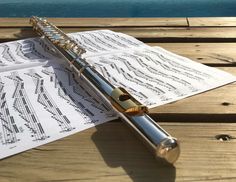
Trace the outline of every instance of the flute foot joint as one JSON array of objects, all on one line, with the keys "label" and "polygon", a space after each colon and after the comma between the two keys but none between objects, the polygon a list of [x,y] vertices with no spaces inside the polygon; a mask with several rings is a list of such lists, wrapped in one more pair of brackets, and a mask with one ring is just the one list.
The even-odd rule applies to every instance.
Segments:
[{"label": "flute foot joint", "polygon": [[168,162],[170,163],[174,163],[178,158],[180,154],[180,148],[179,143],[176,138],[171,137],[167,137],[169,138],[166,138],[162,141],[157,149],[156,153],[157,157],[163,158],[164,159]]}]

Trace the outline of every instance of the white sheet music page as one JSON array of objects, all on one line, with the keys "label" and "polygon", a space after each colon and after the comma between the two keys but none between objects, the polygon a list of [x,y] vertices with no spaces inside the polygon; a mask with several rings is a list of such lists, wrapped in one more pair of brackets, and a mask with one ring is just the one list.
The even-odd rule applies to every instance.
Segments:
[{"label": "white sheet music page", "polygon": [[[36,38],[22,40],[0,44],[0,159],[7,157],[67,136],[72,134],[116,118],[117,117],[111,106],[107,105],[93,89],[89,88],[84,81],[79,78],[69,69],[63,65],[64,60],[57,55],[42,39]],[[134,38],[121,33],[117,33],[107,30],[100,30],[98,31],[93,31],[69,34],[77,42],[88,51],[82,56],[92,65],[110,82],[114,85],[123,87],[133,95],[137,100],[151,108],[181,99],[190,96],[236,81],[235,76],[217,69],[208,67],[172,53],[161,48],[153,48],[148,46]]]},{"label": "white sheet music page", "polygon": [[193,61],[187,58],[180,56],[158,47],[153,48],[145,44],[130,36],[121,33],[117,33],[107,30],[100,31],[86,32],[72,34],[75,40],[87,50],[87,52],[84,56],[89,63],[95,66],[95,67],[112,85],[123,87],[139,101],[150,108],[158,106],[175,101],[227,84],[236,81],[236,77],[230,74],[215,68],[210,67]]}]

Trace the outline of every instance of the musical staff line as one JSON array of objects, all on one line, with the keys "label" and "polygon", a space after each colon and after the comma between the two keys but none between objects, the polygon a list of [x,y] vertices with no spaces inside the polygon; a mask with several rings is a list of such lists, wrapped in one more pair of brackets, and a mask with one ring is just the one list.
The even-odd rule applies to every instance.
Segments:
[{"label": "musical staff line", "polygon": [[[96,115],[101,114],[106,114],[107,116],[114,117],[114,113],[111,107],[107,106],[97,99],[94,96],[91,92],[92,91],[88,92],[86,88],[84,88],[83,83],[78,83],[78,80],[76,80],[74,73],[69,70],[68,68],[57,67],[53,69],[57,72],[55,72],[50,70],[50,68],[45,68],[41,71],[50,77],[50,82],[54,82],[53,85],[55,86],[53,87],[57,89],[58,96],[65,100],[84,118],[86,124],[87,123],[94,123],[99,121],[96,119]],[[58,75],[63,73],[63,77],[68,79],[61,80],[60,81]]]},{"label": "musical staff line", "polygon": [[57,105],[50,95],[47,91],[44,85],[44,79],[37,73],[32,69],[30,69],[28,73],[24,73],[27,75],[31,77],[35,85],[35,94],[39,95],[37,101],[41,104],[43,105],[45,110],[52,114],[52,116],[50,116],[58,122],[58,126],[61,128],[61,132],[67,132],[75,129],[76,128],[72,127],[70,122],[66,115],[62,113],[62,112]]},{"label": "musical staff line", "polygon": [[[14,62],[16,64],[22,63],[18,61],[17,61],[15,57],[12,53],[10,49],[10,46],[6,44],[3,44],[1,45],[0,46],[1,47],[3,48],[1,55],[3,55],[0,57],[4,58],[7,62]],[[3,63],[3,61],[0,62]]]},{"label": "musical staff line", "polygon": [[2,144],[5,145],[12,144],[18,142],[19,140],[17,136],[18,133],[20,132],[15,122],[15,120],[14,118],[9,111],[9,109],[6,98],[6,93],[4,90],[4,84],[1,80],[1,77],[0,80],[0,118],[2,126],[2,131],[3,135],[2,140]]}]

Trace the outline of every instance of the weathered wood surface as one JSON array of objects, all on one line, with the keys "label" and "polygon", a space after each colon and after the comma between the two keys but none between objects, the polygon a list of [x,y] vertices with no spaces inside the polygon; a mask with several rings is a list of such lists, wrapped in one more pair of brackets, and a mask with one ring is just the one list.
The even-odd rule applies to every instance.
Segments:
[{"label": "weathered wood surface", "polygon": [[[230,39],[231,41],[236,39],[236,27],[231,27],[227,28],[221,27],[210,27],[205,28],[197,27],[176,27],[178,28],[172,27],[133,27],[135,28],[129,27],[78,27],[74,28],[68,27],[70,28],[61,28],[64,32],[68,33],[75,32],[92,30],[103,29],[108,29],[119,32],[125,33],[138,38],[143,39],[148,39],[153,42],[155,39],[163,41],[167,41],[172,39],[176,40],[181,39],[181,41],[191,41],[196,42],[194,41],[199,40],[204,41],[200,39],[207,39],[212,41],[220,40],[222,41],[226,39]],[[36,34],[32,31],[30,27],[20,29],[18,28],[0,28],[0,37],[5,41],[9,41],[19,39],[36,36]]]},{"label": "weathered wood surface", "polygon": [[[143,27],[153,27],[157,26],[159,27],[164,26],[162,27],[175,26],[179,27],[182,26],[215,26],[219,27],[232,26],[236,26],[236,17],[208,17],[206,18],[111,18],[56,18],[48,18],[49,21],[55,24],[60,27],[130,27],[134,26]],[[29,22],[29,18],[0,18],[0,27],[17,27],[15,28],[24,27],[30,27]]]},{"label": "weathered wood surface", "polygon": [[229,27],[236,26],[236,17],[209,17],[211,18],[207,17],[209,18],[187,18],[189,25],[190,26],[202,26],[200,27],[207,26],[213,26],[217,27],[222,26],[222,27],[229,26]]},{"label": "weathered wood surface", "polygon": [[[36,181],[40,182],[53,181],[127,181],[142,182],[163,181],[167,182],[214,181],[236,181],[236,113],[236,84],[234,83],[211,91],[160,107],[151,110],[152,116],[170,133],[181,141],[181,155],[174,167],[164,165],[154,159],[142,144],[138,141],[124,124],[118,120],[98,126],[57,141],[0,161],[0,182],[19,181]],[[78,19],[49,19],[67,32],[100,29],[104,28],[127,33],[147,42],[150,46],[160,46],[176,53],[190,58],[194,60],[229,72],[236,75],[235,63],[236,55],[236,30],[236,18],[141,18],[134,19],[130,18]],[[35,36],[28,24],[28,19],[22,18],[16,19],[0,18],[0,42]],[[229,135],[229,141],[222,141],[215,139],[221,134]]]},{"label": "weathered wood surface", "polygon": [[[47,18],[49,21],[53,23],[59,27],[146,27],[165,26],[163,27],[172,26],[188,26],[188,23],[186,18],[111,18],[60,18]],[[29,18],[0,18],[0,27],[10,28],[29,27],[30,27],[29,20]]]},{"label": "weathered wood surface", "polygon": [[[121,32],[143,39],[149,39],[149,41],[155,41],[155,39],[163,41],[176,41],[180,39],[183,41],[193,41],[200,40],[204,42],[204,40],[217,41],[236,41],[236,23],[235,18],[231,17],[232,18],[112,18],[102,18],[98,19],[94,18],[70,18],[66,19],[62,18],[49,18],[54,24],[62,28],[62,30],[68,33],[73,32],[100,29],[106,29],[108,28],[115,31]],[[36,35],[31,29],[28,18],[0,18],[0,36],[3,41],[9,41],[24,38],[31,37]]]},{"label": "weathered wood surface", "polygon": [[202,123],[197,124],[189,123],[180,124],[178,123],[162,123],[161,126],[180,139],[181,143],[182,151],[181,155],[174,167],[165,165],[155,160],[143,146],[133,135],[125,125],[119,122],[110,122],[87,130],[61,140],[23,153],[1,161],[0,170],[0,178],[1,182],[17,181],[17,182],[34,181],[41,182],[58,181],[62,182],[81,181],[89,181],[103,182],[105,181],[128,182],[132,181],[137,182],[173,182],[177,181],[182,182],[196,181],[227,182],[236,180],[236,157],[235,152],[236,144],[236,140],[232,139],[228,141],[220,141],[215,138],[218,134],[227,133],[234,137],[236,136],[236,123],[228,124],[216,123],[212,124]]}]

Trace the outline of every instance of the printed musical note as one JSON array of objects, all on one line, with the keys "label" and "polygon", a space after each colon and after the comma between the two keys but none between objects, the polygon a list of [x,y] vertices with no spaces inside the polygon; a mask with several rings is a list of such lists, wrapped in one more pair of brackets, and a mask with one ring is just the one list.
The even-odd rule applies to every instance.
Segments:
[{"label": "printed musical note", "polygon": [[38,102],[44,106],[44,109],[51,113],[52,115],[51,117],[57,121],[59,126],[61,127],[61,132],[67,132],[72,130],[76,128],[72,127],[70,122],[66,115],[62,113],[55,102],[51,97],[44,86],[44,79],[37,73],[32,69],[30,69],[28,73],[24,73],[27,75],[31,77],[32,78],[35,85],[35,94],[39,95],[38,96]]},{"label": "printed musical note", "polygon": [[44,140],[48,138],[37,116],[37,114],[31,104],[29,98],[28,100],[27,92],[24,88],[24,83],[23,79],[20,78],[17,72],[10,72],[12,73],[8,76],[6,76],[6,77],[14,82],[15,88],[12,98],[14,99],[14,104],[13,106],[18,113],[19,113],[20,117],[24,119],[25,121],[25,125],[30,131],[32,135],[30,136],[33,137],[35,141],[40,140]]},{"label": "printed musical note", "polygon": [[20,132],[15,122],[15,120],[14,118],[9,111],[9,110],[6,98],[6,92],[4,89],[4,84],[1,80],[1,77],[0,79],[0,117],[2,128],[2,144],[5,145],[16,143],[16,142],[20,140],[17,138],[17,134],[20,133]]},{"label": "printed musical note", "polygon": [[114,111],[113,111],[112,107],[109,106],[104,104],[94,92],[91,88],[86,88],[87,86],[83,82],[83,81],[78,78],[76,79],[75,75],[72,71],[67,68],[61,67],[55,67],[53,71],[50,67],[45,67],[42,71],[42,72],[50,77],[50,82],[52,82],[54,86],[57,91],[59,97],[67,101],[67,103],[74,107],[75,111],[76,111],[82,115],[85,121],[85,123],[94,123],[98,120],[94,117],[101,115],[99,114],[104,114],[108,117],[114,117],[115,115]]}]

